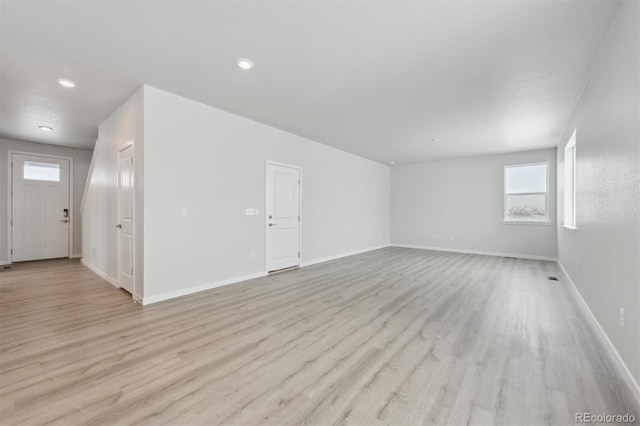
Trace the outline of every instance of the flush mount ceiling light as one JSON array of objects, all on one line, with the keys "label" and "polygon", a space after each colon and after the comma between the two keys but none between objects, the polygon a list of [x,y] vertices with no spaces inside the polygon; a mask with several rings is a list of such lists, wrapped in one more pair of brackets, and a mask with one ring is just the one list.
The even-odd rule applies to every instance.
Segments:
[{"label": "flush mount ceiling light", "polygon": [[254,63],[250,59],[242,58],[238,58],[236,62],[238,66],[239,67],[244,70],[249,70],[253,68],[254,67]]},{"label": "flush mount ceiling light", "polygon": [[394,161],[389,161],[391,162],[388,164],[393,165],[396,163]]},{"label": "flush mount ceiling light", "polygon": [[62,86],[68,88],[72,88],[76,87],[76,83],[73,81],[68,79],[62,78],[60,78],[56,81]]},{"label": "flush mount ceiling light", "polygon": [[44,131],[48,132],[53,131],[53,128],[48,126],[40,125],[42,126],[38,126],[38,128]]},{"label": "flush mount ceiling light", "polygon": [[440,139],[436,139],[438,138],[434,139],[431,139],[431,142],[434,143],[440,142]]}]

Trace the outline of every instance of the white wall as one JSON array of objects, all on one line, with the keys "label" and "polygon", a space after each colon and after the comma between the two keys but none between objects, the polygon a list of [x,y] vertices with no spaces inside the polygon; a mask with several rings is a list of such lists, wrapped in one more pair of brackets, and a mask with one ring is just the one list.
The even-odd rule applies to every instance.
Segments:
[{"label": "white wall", "polygon": [[117,213],[117,165],[118,152],[124,144],[133,141],[134,145],[135,185],[135,234],[136,258],[134,262],[135,285],[134,292],[137,298],[143,297],[143,262],[144,248],[143,244],[144,232],[143,178],[144,168],[144,119],[143,100],[144,87],[135,93],[104,122],[99,127],[99,136],[94,153],[92,174],[88,183],[82,219],[83,241],[82,259],[85,264],[113,283],[117,280],[117,234],[115,226],[118,222]]},{"label": "white wall", "polygon": [[[442,160],[393,167],[391,174],[391,244],[467,251],[473,251],[547,258],[556,258],[555,175],[556,149],[546,149],[533,151]],[[503,224],[504,165],[549,162],[550,194],[550,226],[524,224]]]},{"label": "white wall", "polygon": [[[145,88],[145,299],[183,291],[187,289],[254,274],[265,273],[265,160],[272,160],[302,167],[302,263],[389,244],[389,168],[385,166],[218,109],[150,87]],[[246,207],[260,208],[260,216],[245,216]],[[188,206],[189,216],[180,216],[181,206]],[[250,259],[253,250],[256,258]]]},{"label": "white wall", "polygon": [[[560,261],[637,382],[640,382],[640,173],[639,42],[638,19],[640,15],[639,2],[630,0],[622,3],[596,61],[586,86],[565,134],[564,141],[568,141],[572,131],[577,128],[577,192],[576,196],[577,232],[558,227],[558,248]],[[560,225],[563,220],[563,142],[558,149],[559,190],[558,195],[559,204],[558,215]],[[625,308],[625,328],[619,325],[619,307]]]},{"label": "white wall", "polygon": [[79,209],[91,159],[92,151],[83,149],[69,148],[52,145],[8,139],[0,139],[0,265],[7,262],[7,216],[8,160],[7,156],[9,150],[26,152],[38,154],[73,157],[73,223],[73,230],[72,255],[77,256],[81,253],[81,223]]}]

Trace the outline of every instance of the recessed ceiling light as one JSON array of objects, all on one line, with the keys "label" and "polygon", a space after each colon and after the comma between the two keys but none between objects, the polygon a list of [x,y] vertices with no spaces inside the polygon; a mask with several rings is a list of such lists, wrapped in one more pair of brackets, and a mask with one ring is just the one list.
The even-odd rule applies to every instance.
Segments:
[{"label": "recessed ceiling light", "polygon": [[236,62],[239,68],[246,70],[252,69],[254,66],[254,62],[249,59],[243,58],[239,58]]},{"label": "recessed ceiling light", "polygon": [[436,139],[438,138],[434,139],[431,139],[432,144],[433,143],[440,142],[440,139]]},{"label": "recessed ceiling light", "polygon": [[60,78],[57,80],[60,85],[67,88],[72,88],[76,87],[76,83],[73,81],[68,79],[62,78]]},{"label": "recessed ceiling light", "polygon": [[395,164],[394,161],[389,161],[391,162],[388,164],[393,165]]},{"label": "recessed ceiling light", "polygon": [[42,126],[38,126],[38,128],[44,131],[50,132],[48,131],[53,131],[53,128],[48,126],[40,125]]}]

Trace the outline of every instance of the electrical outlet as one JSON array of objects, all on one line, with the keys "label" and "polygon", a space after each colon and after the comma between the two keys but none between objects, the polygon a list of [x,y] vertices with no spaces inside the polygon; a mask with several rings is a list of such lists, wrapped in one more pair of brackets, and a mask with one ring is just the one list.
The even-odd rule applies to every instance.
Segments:
[{"label": "electrical outlet", "polygon": [[434,240],[436,239],[436,235],[435,234],[431,234],[431,239]]},{"label": "electrical outlet", "polygon": [[621,327],[624,327],[625,325],[625,315],[624,308],[620,307],[622,308],[619,308],[619,322]]},{"label": "electrical outlet", "polygon": [[92,256],[93,258],[97,258],[98,256],[98,249],[94,247],[92,249]]},{"label": "electrical outlet", "polygon": [[188,207],[186,206],[182,206],[180,212],[181,215],[184,216],[188,215]]},{"label": "electrical outlet", "polygon": [[454,236],[452,235],[450,235],[450,240],[453,241],[454,240]]}]

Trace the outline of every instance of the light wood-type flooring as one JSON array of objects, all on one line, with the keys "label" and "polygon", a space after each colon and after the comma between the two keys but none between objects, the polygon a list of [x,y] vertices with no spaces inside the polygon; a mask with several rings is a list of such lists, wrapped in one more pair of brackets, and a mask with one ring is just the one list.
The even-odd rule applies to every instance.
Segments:
[{"label": "light wood-type flooring", "polygon": [[398,248],[387,248],[220,288],[148,306],[133,303],[129,295],[102,280],[76,261],[66,260],[21,263],[0,273],[0,424],[48,424],[181,425],[185,424],[286,425],[421,425],[426,424],[477,425],[575,425],[575,412],[640,415],[634,399],[610,360],[600,338],[566,281],[548,281],[547,275],[558,275],[556,264],[549,262]]}]

